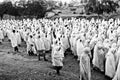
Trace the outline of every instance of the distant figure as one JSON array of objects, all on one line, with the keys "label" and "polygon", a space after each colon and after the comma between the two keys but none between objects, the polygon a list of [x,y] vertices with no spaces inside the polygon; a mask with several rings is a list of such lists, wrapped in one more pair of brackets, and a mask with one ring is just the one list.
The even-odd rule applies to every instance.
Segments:
[{"label": "distant figure", "polygon": [[28,38],[27,43],[27,54],[31,55],[36,54],[36,52],[34,40],[32,35],[31,34]]},{"label": "distant figure", "polygon": [[16,32],[17,31],[13,30],[10,36],[12,47],[13,47],[15,52],[18,52],[18,48],[17,37]]},{"label": "distant figure", "polygon": [[3,30],[1,28],[0,31],[0,42],[1,44],[4,38]]}]

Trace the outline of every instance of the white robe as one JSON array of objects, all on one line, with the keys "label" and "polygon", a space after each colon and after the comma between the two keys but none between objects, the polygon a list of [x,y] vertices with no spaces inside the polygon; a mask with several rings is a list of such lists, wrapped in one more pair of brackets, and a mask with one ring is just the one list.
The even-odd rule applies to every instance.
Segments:
[{"label": "white robe", "polygon": [[116,62],[116,66],[117,68],[120,58],[120,47],[119,47],[117,52],[115,54]]},{"label": "white robe", "polygon": [[[73,45],[73,41],[75,37],[73,34],[70,38],[70,45],[72,52],[74,50]],[[73,54],[75,55],[74,52]]]},{"label": "white robe", "polygon": [[0,38],[1,40],[4,39],[4,35],[2,30],[0,30]]},{"label": "white robe", "polygon": [[48,39],[51,45],[52,43],[52,37],[50,32],[48,35],[47,33],[47,41]]},{"label": "white robe", "polygon": [[45,50],[48,51],[51,49],[51,44],[50,40],[48,40],[45,36],[44,41]]},{"label": "white robe", "polygon": [[98,56],[98,45],[95,45],[94,50],[93,58],[92,62],[95,67],[99,67]]},{"label": "white robe", "polygon": [[18,46],[17,39],[17,37],[16,33],[12,33],[11,32],[10,37],[11,43],[13,48],[14,47]]},{"label": "white robe", "polygon": [[17,37],[17,42],[20,46],[21,42],[21,37],[20,33],[16,33]]},{"label": "white robe", "polygon": [[82,80],[82,78],[85,80],[91,80],[91,74],[90,61],[90,57],[88,56],[89,55],[83,52],[80,57],[80,65],[79,63],[80,69],[80,80]]},{"label": "white robe", "polygon": [[23,32],[22,37],[25,42],[26,42],[28,38],[27,35],[28,37],[27,33],[28,32]]},{"label": "white robe", "polygon": [[111,51],[113,50],[111,50],[106,54],[106,58],[105,71],[105,75],[110,76],[108,77],[113,78],[115,74],[115,68],[116,70],[115,65],[115,58],[112,52]]},{"label": "white robe", "polygon": [[84,46],[82,42],[81,43],[79,38],[77,41],[77,46],[76,50],[77,52],[78,60],[80,60],[80,57],[83,52],[84,48]]},{"label": "white robe", "polygon": [[35,45],[38,51],[39,50],[45,50],[44,40],[43,42],[42,38],[38,38],[36,39],[35,40]]},{"label": "white robe", "polygon": [[120,80],[120,58],[119,60],[118,63],[119,61],[117,68],[114,78],[111,80]]},{"label": "white robe", "polygon": [[96,38],[92,38],[92,40],[90,42],[90,49],[92,50],[94,47],[96,43],[97,39]]},{"label": "white robe", "polygon": [[69,48],[69,44],[67,36],[64,37],[60,40],[62,40],[62,44],[63,44],[64,51],[67,51],[65,50]]},{"label": "white robe", "polygon": [[7,32],[7,36],[10,41],[11,39],[11,35],[12,31],[8,30],[5,32]]},{"label": "white robe", "polygon": [[76,33],[74,39],[73,37],[72,46],[72,50],[74,55],[77,56],[76,46],[77,47],[76,45],[78,37],[78,35]]},{"label": "white robe", "polygon": [[4,28],[3,30],[3,34],[5,38],[7,36],[7,32]]},{"label": "white robe", "polygon": [[[35,53],[33,54],[36,54],[35,43],[34,39],[32,38],[28,38],[27,43],[27,54],[29,50],[31,50]],[[32,45],[34,46],[31,46]]]},{"label": "white robe", "polygon": [[64,52],[62,47],[57,45],[52,46],[54,47],[53,51],[52,52],[52,65],[55,66],[63,66],[63,64]]}]

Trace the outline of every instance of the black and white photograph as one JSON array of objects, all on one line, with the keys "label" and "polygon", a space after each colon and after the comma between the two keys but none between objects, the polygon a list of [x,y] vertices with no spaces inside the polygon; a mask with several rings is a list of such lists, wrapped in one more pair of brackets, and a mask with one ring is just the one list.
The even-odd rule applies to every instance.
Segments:
[{"label": "black and white photograph", "polygon": [[120,0],[0,0],[0,80],[120,80]]}]

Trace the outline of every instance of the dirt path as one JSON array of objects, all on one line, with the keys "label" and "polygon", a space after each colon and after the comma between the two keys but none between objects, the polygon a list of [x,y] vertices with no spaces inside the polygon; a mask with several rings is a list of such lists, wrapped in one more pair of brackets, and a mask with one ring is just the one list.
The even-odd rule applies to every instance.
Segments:
[{"label": "dirt path", "polygon": [[[28,56],[26,53],[25,46],[23,43],[21,46],[19,49],[20,49],[20,53],[14,54],[13,52],[12,54],[12,49],[10,44],[11,43],[6,40],[5,40],[1,46],[0,44],[0,80],[79,80],[79,67],[77,62],[73,57],[72,55],[67,55],[67,56],[64,61],[64,66],[61,72],[61,75],[59,76],[56,75],[54,70],[50,67],[52,67],[50,60],[49,53],[47,57],[49,60],[48,62],[42,61],[44,60],[38,61],[36,56]],[[104,75],[97,71],[92,70],[92,80],[107,80]]]}]

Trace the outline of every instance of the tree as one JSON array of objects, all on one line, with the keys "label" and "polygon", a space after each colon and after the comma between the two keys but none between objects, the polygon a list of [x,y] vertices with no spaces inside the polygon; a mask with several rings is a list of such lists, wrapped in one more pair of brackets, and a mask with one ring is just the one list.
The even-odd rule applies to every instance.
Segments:
[{"label": "tree", "polygon": [[[5,13],[6,14],[16,16],[37,16],[35,17],[40,18],[44,17],[46,12],[48,11],[47,8],[48,7],[46,2],[42,0],[37,0],[39,1],[34,1],[30,3],[31,2],[29,2],[25,4],[19,4],[23,6],[16,6],[14,5],[10,2],[5,3],[1,4],[0,5],[0,13],[1,19]],[[51,10],[50,8],[49,10]]]},{"label": "tree", "polygon": [[116,12],[116,9],[120,6],[118,4],[114,2],[109,0],[105,0],[101,3],[97,1],[91,0],[85,7],[86,13],[88,14],[92,13],[103,14],[103,12],[107,13]]}]

